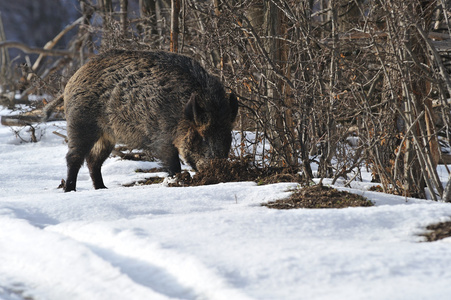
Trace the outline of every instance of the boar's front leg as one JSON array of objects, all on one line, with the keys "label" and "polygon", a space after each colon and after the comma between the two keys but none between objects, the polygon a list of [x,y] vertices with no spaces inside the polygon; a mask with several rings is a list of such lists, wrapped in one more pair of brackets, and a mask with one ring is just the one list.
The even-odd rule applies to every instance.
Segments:
[{"label": "boar's front leg", "polygon": [[181,173],[181,166],[180,162],[179,155],[177,148],[172,145],[167,147],[166,147],[165,151],[162,152],[161,160],[162,160],[164,168],[168,171],[169,175],[169,176],[173,176],[177,173]]}]

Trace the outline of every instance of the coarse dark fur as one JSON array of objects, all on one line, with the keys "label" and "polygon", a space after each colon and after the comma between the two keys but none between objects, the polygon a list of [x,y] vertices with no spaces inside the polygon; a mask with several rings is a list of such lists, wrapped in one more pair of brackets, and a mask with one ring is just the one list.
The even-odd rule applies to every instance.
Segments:
[{"label": "coarse dark fur", "polygon": [[[200,168],[209,159],[227,157],[230,149],[232,125],[237,114],[238,104],[236,97],[232,94],[227,97],[223,86],[217,78],[209,74],[195,61],[188,57],[167,52],[127,51],[115,50],[96,56],[76,72],[68,82],[63,95],[57,101],[64,99],[69,145],[69,149],[66,157],[68,170],[65,191],[76,190],[76,181],[79,169],[86,160],[95,189],[105,188],[101,173],[101,166],[113,149],[116,143],[122,143],[136,149],[150,150],[160,159],[171,176],[181,171],[179,156],[195,169]],[[58,103],[50,103],[46,114]]]}]

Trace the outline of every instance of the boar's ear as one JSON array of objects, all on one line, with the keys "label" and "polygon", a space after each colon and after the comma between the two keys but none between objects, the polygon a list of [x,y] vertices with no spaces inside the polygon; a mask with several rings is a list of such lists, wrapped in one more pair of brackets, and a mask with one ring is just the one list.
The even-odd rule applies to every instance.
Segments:
[{"label": "boar's ear", "polygon": [[185,107],[185,111],[184,113],[186,118],[194,122],[198,125],[205,123],[204,116],[205,114],[203,109],[199,106],[199,102],[197,93],[192,93],[192,94],[189,101],[188,102]]},{"label": "boar's ear", "polygon": [[237,115],[238,109],[238,101],[234,93],[230,93],[229,98],[229,103],[231,110],[231,118],[232,122],[234,121]]}]

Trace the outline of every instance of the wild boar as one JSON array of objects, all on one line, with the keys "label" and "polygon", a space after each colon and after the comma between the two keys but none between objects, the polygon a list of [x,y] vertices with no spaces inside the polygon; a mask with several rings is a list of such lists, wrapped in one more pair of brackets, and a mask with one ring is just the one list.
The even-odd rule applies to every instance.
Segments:
[{"label": "wild boar", "polygon": [[83,66],[70,78],[61,97],[48,105],[47,112],[64,99],[64,105],[67,122],[68,150],[66,157],[67,165],[67,176],[65,192],[74,191],[79,170],[86,160],[95,189],[106,188],[101,173],[101,167],[112,151],[116,143],[121,143],[136,149],[150,151],[161,160],[164,167],[171,176],[181,171],[179,156],[195,170],[199,168],[210,159],[227,158],[231,144],[231,131],[238,109],[238,100],[232,92],[227,96],[223,86],[217,78],[211,75],[196,61],[186,56],[165,52],[113,50],[96,56]]}]

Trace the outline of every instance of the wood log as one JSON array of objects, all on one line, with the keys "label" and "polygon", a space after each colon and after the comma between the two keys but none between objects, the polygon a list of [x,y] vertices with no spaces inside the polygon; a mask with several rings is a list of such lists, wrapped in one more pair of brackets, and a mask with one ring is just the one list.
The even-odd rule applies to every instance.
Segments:
[{"label": "wood log", "polygon": [[40,122],[41,121],[41,117],[36,115],[16,115],[14,116],[1,116],[1,124],[7,126],[25,126]]},{"label": "wood log", "polygon": [[[1,116],[1,124],[5,126],[26,126],[31,125],[37,123],[43,122],[42,117],[40,114],[31,112],[33,113],[28,113],[24,114],[9,116]],[[62,116],[57,114],[55,115],[50,117],[47,121],[47,122],[54,121],[61,121],[65,119],[61,117]]]},{"label": "wood log", "polygon": [[127,160],[140,161],[145,160],[145,154],[143,153],[124,153],[117,148],[116,148],[112,151],[112,155],[117,156],[123,159]]}]

